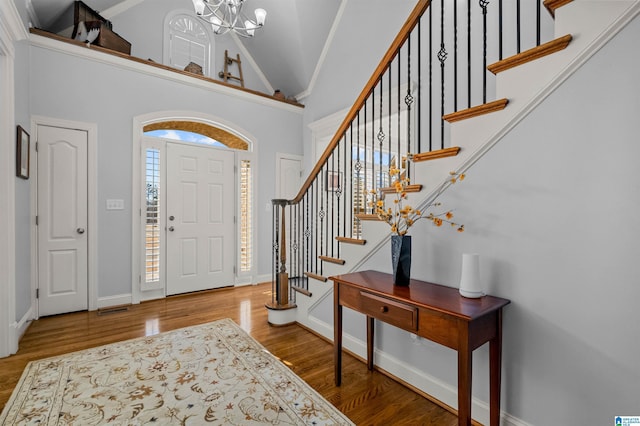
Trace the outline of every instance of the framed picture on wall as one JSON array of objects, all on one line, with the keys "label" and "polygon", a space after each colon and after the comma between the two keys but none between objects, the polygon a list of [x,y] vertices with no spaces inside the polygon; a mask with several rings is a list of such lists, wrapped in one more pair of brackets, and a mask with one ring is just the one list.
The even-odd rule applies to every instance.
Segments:
[{"label": "framed picture on wall", "polygon": [[29,179],[30,149],[30,136],[22,127],[18,125],[17,128],[16,162],[16,173],[18,177],[25,179]]},{"label": "framed picture on wall", "polygon": [[334,171],[326,171],[326,187],[327,191],[332,192],[338,191],[339,188],[341,188],[342,172]]}]

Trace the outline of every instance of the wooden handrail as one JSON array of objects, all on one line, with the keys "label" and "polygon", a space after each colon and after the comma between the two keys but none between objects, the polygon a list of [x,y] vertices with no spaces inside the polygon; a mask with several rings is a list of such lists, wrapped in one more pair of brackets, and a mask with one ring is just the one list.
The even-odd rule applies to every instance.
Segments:
[{"label": "wooden handrail", "polygon": [[291,204],[296,204],[300,202],[311,185],[322,169],[324,165],[355,118],[358,112],[362,107],[371,92],[376,86],[388,68],[402,46],[418,23],[420,18],[428,8],[430,4],[430,0],[419,0],[409,17],[394,40],[350,110],[301,188],[299,192],[293,200],[291,200]]}]

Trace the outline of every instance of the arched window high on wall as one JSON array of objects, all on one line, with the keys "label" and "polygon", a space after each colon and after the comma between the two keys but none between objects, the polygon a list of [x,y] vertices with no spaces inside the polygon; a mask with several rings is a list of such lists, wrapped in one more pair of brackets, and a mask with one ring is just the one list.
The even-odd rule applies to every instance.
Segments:
[{"label": "arched window high on wall", "polygon": [[211,37],[210,33],[194,16],[178,11],[170,14],[165,18],[164,39],[164,64],[171,66],[178,69],[184,70],[187,65],[192,62],[202,67],[203,75],[212,77],[211,70],[215,70],[215,64],[213,64],[211,58],[215,58],[215,44],[211,42]]},{"label": "arched window high on wall", "polygon": [[[165,120],[142,125],[140,185],[141,194],[140,241],[141,256],[139,282],[142,301],[149,295],[158,296],[251,282],[255,261],[254,251],[253,176],[252,171],[254,167],[251,143],[226,128],[218,127],[207,122],[187,120]],[[179,221],[186,215],[183,204],[195,203],[195,183],[191,186],[191,179],[201,179],[202,175],[195,172],[197,168],[206,169],[205,174],[227,174],[226,183],[205,181],[200,186],[208,188],[200,192],[200,197],[205,197],[206,213],[197,209],[193,210],[193,220],[202,220],[203,215],[208,217],[202,224],[195,224],[197,234],[205,233],[206,227],[217,218],[228,217],[228,208],[232,209],[232,220],[224,223],[225,236],[210,235],[206,244],[189,241],[201,237],[178,234],[188,226]],[[188,275],[197,275],[197,270],[190,271],[189,267],[208,262],[205,280],[210,287],[191,287],[178,283],[183,275],[186,282],[192,279]],[[216,275],[217,269],[232,268],[233,280]],[[231,190],[231,198],[226,198],[224,202],[215,198],[224,187]],[[199,245],[200,249],[189,251],[189,244]],[[184,165],[187,172],[181,177],[179,168]],[[209,251],[206,256],[200,255],[203,250]],[[190,261],[194,256],[200,256],[199,260]],[[179,235],[181,243],[175,242]],[[232,239],[231,246],[226,243]],[[182,263],[177,264],[177,257]]]}]

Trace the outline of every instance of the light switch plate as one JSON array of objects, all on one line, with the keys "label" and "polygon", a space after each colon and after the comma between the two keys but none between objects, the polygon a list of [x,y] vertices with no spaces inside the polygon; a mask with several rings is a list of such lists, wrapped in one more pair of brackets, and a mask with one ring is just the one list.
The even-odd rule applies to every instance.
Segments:
[{"label": "light switch plate", "polygon": [[120,199],[110,199],[106,200],[106,209],[109,210],[123,210],[124,208],[124,200]]}]

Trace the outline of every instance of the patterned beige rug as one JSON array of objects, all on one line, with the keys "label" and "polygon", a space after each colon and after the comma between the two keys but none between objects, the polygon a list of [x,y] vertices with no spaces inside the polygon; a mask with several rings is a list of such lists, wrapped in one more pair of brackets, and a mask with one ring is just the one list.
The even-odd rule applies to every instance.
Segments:
[{"label": "patterned beige rug", "polygon": [[102,424],[125,425],[159,424],[164,425],[353,425],[351,421],[228,318],[215,322],[113,344],[29,363],[0,417],[0,425],[93,425]]}]

